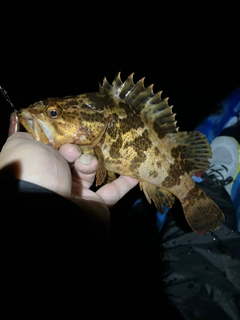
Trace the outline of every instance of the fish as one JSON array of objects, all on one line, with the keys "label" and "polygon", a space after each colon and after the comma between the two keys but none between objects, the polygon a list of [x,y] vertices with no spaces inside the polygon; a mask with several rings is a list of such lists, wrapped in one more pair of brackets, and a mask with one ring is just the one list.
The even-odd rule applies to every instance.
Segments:
[{"label": "fish", "polygon": [[96,156],[98,160],[98,168],[96,172],[96,186],[113,181],[117,175],[131,176],[138,180],[140,187],[149,203],[154,203],[156,208],[160,213],[164,213],[164,206],[172,208],[177,197],[180,202],[186,219],[191,229],[200,235],[218,229],[221,223],[225,221],[225,216],[215,202],[200,188],[195,183],[191,176],[204,172],[209,166],[209,160],[212,155],[210,145],[205,135],[196,131],[179,131],[173,110],[173,106],[168,103],[169,98],[162,98],[162,91],[154,93],[152,85],[145,87],[145,77],[135,83],[133,79],[134,73],[130,74],[123,83],[120,71],[114,79],[111,85],[105,76],[101,85],[99,82],[99,92],[93,92],[77,95],[57,98],[53,97],[31,104],[28,108],[24,108],[18,111],[18,117],[21,124],[36,140],[48,144],[57,149],[62,145],[68,143],[78,145],[84,153]]}]

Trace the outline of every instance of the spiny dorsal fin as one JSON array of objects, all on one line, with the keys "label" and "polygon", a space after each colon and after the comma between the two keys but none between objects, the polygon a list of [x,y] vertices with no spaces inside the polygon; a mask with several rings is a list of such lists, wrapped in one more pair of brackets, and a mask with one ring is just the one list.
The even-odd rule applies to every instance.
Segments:
[{"label": "spiny dorsal fin", "polygon": [[115,78],[112,83],[112,85],[110,85],[105,77],[103,81],[103,85],[99,84],[99,90],[101,94],[109,94],[115,97],[116,98],[124,100],[127,102],[127,99],[132,90],[135,86],[134,82],[133,81],[133,73],[129,76],[125,82],[123,83],[120,76],[120,71]]},{"label": "spiny dorsal fin", "polygon": [[99,88],[100,94],[108,94],[113,96],[114,98],[123,100],[127,103],[133,106],[139,110],[143,116],[147,118],[151,121],[156,123],[160,128],[162,134],[169,133],[174,133],[178,132],[178,128],[176,126],[175,115],[172,111],[172,106],[168,106],[168,99],[161,99],[161,92],[154,94],[153,89],[153,84],[146,88],[144,85],[144,78],[140,79],[135,85],[133,78],[134,72],[123,82],[122,82],[119,71],[111,86],[105,77],[103,81],[103,85],[99,84]]}]

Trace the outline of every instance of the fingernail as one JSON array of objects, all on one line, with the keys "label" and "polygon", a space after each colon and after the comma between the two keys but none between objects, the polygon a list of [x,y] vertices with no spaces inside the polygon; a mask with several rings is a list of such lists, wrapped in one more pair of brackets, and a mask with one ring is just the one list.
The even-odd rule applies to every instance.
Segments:
[{"label": "fingernail", "polygon": [[78,145],[74,144],[73,144],[75,148],[76,146],[76,150],[77,148],[80,152],[81,150],[81,149]]},{"label": "fingernail", "polygon": [[92,160],[92,156],[88,154],[84,154],[80,156],[80,162],[83,164],[90,164]]}]

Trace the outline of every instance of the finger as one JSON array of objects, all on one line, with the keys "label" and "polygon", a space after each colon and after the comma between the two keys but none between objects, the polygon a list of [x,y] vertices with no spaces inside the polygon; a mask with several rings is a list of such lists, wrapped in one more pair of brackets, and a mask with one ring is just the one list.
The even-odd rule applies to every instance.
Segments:
[{"label": "finger", "polygon": [[88,174],[76,173],[75,168],[72,173],[72,193],[79,196],[82,195],[83,189],[89,189],[92,185],[95,179],[95,173],[91,174]]},{"label": "finger", "polygon": [[[82,193],[82,189],[86,189],[90,188],[94,181],[98,164],[97,159],[91,156],[87,155],[83,155],[75,161],[73,171],[72,169],[73,189],[73,194],[78,194],[80,190]],[[89,156],[90,157],[85,157],[85,156]],[[89,164],[87,163],[90,162]]]},{"label": "finger", "polygon": [[82,177],[82,174],[95,174],[98,166],[98,162],[96,158],[88,154],[83,154],[77,159],[76,160],[74,164],[75,168],[75,169],[79,175],[80,176]]},{"label": "finger", "polygon": [[72,144],[66,144],[62,146],[59,149],[60,154],[70,163],[73,163],[76,159],[80,157],[82,153],[81,149],[77,146]]},{"label": "finger", "polygon": [[128,176],[121,176],[117,178],[117,179],[110,183],[105,185],[99,189],[96,193],[102,198],[105,204],[109,207],[113,206],[115,204],[128,192],[134,187],[138,184],[138,180]]}]

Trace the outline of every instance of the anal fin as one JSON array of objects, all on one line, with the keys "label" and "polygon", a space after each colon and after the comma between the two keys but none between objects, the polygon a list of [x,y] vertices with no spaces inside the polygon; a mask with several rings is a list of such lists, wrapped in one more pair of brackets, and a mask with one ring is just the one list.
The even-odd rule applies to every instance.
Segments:
[{"label": "anal fin", "polygon": [[156,186],[151,184],[144,181],[142,181],[138,184],[140,184],[140,188],[144,193],[149,203],[151,203],[152,199],[157,209],[160,213],[164,213],[164,204],[169,208],[171,208],[175,202],[175,198],[172,194],[172,193],[165,189],[157,187]]},{"label": "anal fin", "polygon": [[107,171],[107,179],[106,183],[109,183],[115,180],[116,178],[116,174],[115,173],[111,171]]}]

